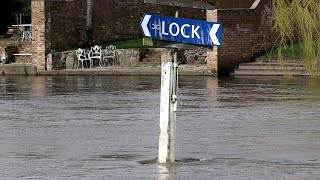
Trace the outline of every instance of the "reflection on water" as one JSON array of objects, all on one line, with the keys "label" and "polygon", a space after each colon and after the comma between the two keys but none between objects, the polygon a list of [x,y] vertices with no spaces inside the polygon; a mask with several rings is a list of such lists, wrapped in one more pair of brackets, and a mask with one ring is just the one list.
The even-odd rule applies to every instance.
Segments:
[{"label": "reflection on water", "polygon": [[159,178],[157,179],[161,180],[165,180],[169,179],[171,175],[173,172],[172,167],[175,167],[171,165],[163,165],[159,164],[158,166],[159,172]]},{"label": "reflection on water", "polygon": [[2,76],[0,82],[0,177],[7,179],[159,179],[303,179],[317,179],[320,175],[320,113],[320,84],[318,80],[297,79],[293,80],[279,79],[219,79],[208,77],[181,77],[179,81],[179,107],[177,127],[177,164],[157,165],[154,160],[157,156],[159,120],[160,77],[100,76],[57,76],[49,77],[17,76]]}]

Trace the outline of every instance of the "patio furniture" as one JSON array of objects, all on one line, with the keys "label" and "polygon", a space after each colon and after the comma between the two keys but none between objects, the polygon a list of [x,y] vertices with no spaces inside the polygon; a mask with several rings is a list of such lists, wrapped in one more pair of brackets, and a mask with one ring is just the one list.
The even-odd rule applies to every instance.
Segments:
[{"label": "patio furniture", "polygon": [[17,32],[15,27],[6,27],[8,28],[6,36],[9,37],[10,37],[14,36]]},{"label": "patio furniture", "polygon": [[24,41],[27,40],[31,41],[32,37],[32,29],[31,31],[32,27],[31,29],[32,25],[30,24],[21,24],[17,25],[12,25],[13,27],[17,27],[17,28],[19,32],[19,37],[21,40],[22,43]]},{"label": "patio furniture", "polygon": [[116,51],[116,46],[112,45],[110,45],[106,47],[106,54],[104,58],[104,60],[108,65],[109,61],[110,58],[110,63],[111,65],[111,61],[112,59],[112,63],[113,67],[117,62]]},{"label": "patio furniture", "polygon": [[23,42],[25,40],[29,40],[31,42],[32,37],[32,33],[31,30],[26,30],[22,32],[21,42],[22,41]]},{"label": "patio furniture", "polygon": [[91,61],[91,63],[95,63],[93,62],[96,61],[99,63],[99,66],[102,66],[102,51],[100,46],[96,45],[93,47],[91,47],[91,49],[89,53],[89,57]]},{"label": "patio furniture", "polygon": [[77,70],[79,67],[81,62],[82,68],[84,68],[84,62],[89,62],[89,66],[91,69],[92,62],[91,60],[85,52],[85,50],[80,48],[76,51],[77,61],[78,65],[77,66]]}]

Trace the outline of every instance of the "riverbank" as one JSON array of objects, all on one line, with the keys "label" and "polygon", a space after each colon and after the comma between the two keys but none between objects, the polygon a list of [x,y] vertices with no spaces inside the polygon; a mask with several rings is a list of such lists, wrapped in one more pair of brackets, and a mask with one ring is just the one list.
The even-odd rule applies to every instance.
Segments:
[{"label": "riverbank", "polygon": [[[158,65],[153,64],[151,65],[131,66],[125,67],[117,66],[95,67],[95,68],[73,69],[56,70],[46,71],[38,71],[37,75],[44,76],[68,75],[118,75],[123,76],[127,75],[146,76],[144,75],[151,76],[160,76],[161,74],[161,68],[160,64]],[[179,68],[179,75],[186,76],[210,76],[214,75],[207,69],[207,65],[206,65],[200,64],[202,65],[180,65]]]}]

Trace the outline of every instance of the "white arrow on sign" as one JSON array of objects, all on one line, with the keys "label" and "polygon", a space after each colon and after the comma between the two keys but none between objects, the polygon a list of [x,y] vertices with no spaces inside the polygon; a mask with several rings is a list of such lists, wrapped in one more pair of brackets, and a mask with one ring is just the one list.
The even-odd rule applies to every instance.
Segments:
[{"label": "white arrow on sign", "polygon": [[151,14],[145,14],[141,21],[140,26],[142,30],[145,37],[166,41],[171,41],[190,44],[206,45],[211,46],[220,46],[222,43],[222,25],[218,23],[198,20],[186,19],[163,16]]},{"label": "white arrow on sign", "polygon": [[217,32],[220,27],[220,24],[214,24],[212,28],[213,29],[211,29],[209,34],[211,38],[213,43],[216,45],[220,45],[220,43],[216,35]]},{"label": "white arrow on sign", "polygon": [[151,37],[151,35],[147,25],[148,25],[149,21],[151,17],[151,15],[145,15],[143,20],[141,24],[141,26],[145,35],[145,36],[150,37]]}]

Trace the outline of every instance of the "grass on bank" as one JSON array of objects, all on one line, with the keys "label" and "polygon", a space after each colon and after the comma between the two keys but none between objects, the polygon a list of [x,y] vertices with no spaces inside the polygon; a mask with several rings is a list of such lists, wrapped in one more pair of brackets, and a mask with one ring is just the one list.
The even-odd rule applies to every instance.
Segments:
[{"label": "grass on bank", "polygon": [[[281,53],[284,59],[302,59],[303,57],[303,45],[301,44],[292,44],[294,45],[289,45],[282,47],[281,46],[282,50]],[[279,55],[279,52],[280,48],[273,48],[268,52],[264,53],[261,57],[262,60],[270,60],[278,59]]]},{"label": "grass on bank", "polygon": [[109,45],[114,45],[118,48],[116,49],[121,49],[138,48],[148,48],[151,46],[147,46],[143,45],[143,38],[134,38],[136,39],[131,39],[118,41],[114,41],[101,44],[100,46],[105,47]]}]

